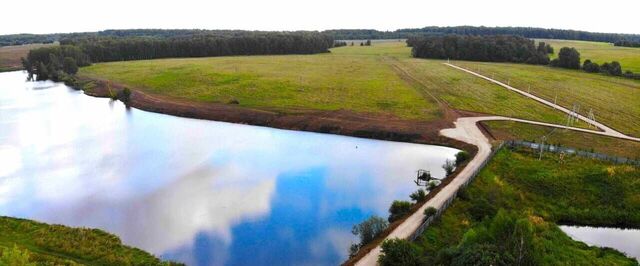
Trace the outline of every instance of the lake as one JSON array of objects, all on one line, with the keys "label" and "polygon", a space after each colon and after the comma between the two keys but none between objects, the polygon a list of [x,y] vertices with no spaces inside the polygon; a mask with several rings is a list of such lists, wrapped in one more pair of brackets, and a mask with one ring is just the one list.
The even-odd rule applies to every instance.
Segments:
[{"label": "lake", "polygon": [[31,219],[44,222],[103,229],[120,237],[126,244],[141,248],[163,258],[195,265],[336,265],[347,258],[349,245],[357,240],[351,233],[351,227],[374,214],[386,217],[388,207],[393,200],[409,200],[408,195],[417,189],[412,180],[420,168],[430,170],[436,178],[445,175],[441,167],[446,159],[452,159],[458,150],[446,147],[390,142],[183,118],[125,108],[121,102],[87,96],[62,84],[50,82],[26,82],[24,72],[0,73],[0,215]]},{"label": "lake", "polygon": [[630,257],[640,260],[640,229],[629,229],[609,228],[599,227],[577,226],[560,226],[560,229],[575,240],[580,241],[592,246],[605,247],[613,248],[626,254]]}]

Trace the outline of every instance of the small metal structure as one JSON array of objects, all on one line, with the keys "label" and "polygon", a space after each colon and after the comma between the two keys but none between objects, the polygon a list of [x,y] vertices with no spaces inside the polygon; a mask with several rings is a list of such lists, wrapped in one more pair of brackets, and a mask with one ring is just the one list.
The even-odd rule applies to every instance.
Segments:
[{"label": "small metal structure", "polygon": [[416,180],[414,180],[414,183],[419,186],[427,186],[429,183],[429,181],[436,179],[432,177],[429,170],[419,169],[417,172]]}]

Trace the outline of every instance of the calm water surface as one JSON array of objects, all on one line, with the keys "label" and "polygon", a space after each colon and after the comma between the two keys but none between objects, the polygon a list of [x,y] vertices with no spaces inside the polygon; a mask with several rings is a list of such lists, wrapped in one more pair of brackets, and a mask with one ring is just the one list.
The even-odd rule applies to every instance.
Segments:
[{"label": "calm water surface", "polygon": [[457,150],[443,147],[378,141],[322,134],[298,132],[175,117],[126,108],[119,102],[86,96],[63,85],[49,82],[27,83],[23,72],[0,73],[0,214],[74,226],[100,228],[117,235],[127,244],[141,248],[159,256],[193,265],[201,265],[338,264],[347,257],[348,246],[356,240],[350,232],[351,226],[374,214],[386,216],[388,207],[394,199],[405,199],[416,188],[411,179],[419,168],[430,169],[438,178],[444,174],[440,167],[447,158],[453,158]]},{"label": "calm water surface", "polygon": [[563,231],[574,239],[585,243],[589,245],[603,247],[609,247],[620,251],[640,261],[640,229],[630,229],[608,228],[597,227],[575,226],[560,226],[561,230]]}]

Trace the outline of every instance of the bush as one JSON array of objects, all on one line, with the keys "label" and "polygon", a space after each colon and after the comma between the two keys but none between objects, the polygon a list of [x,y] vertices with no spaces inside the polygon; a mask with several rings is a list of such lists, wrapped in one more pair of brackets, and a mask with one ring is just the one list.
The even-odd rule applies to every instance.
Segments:
[{"label": "bush", "polygon": [[2,248],[2,253],[0,257],[0,265],[13,266],[35,266],[36,264],[30,261],[30,255],[28,250],[21,251],[15,244],[12,249],[7,248]]},{"label": "bush", "polygon": [[418,246],[413,243],[406,240],[400,239],[391,239],[383,242],[381,246],[382,252],[377,261],[383,266],[413,266],[422,265],[421,260],[421,255],[422,251]]},{"label": "bush", "polygon": [[464,151],[460,151],[455,155],[456,159],[455,161],[456,165],[457,166],[458,166],[465,161],[469,159],[470,155],[468,152]]},{"label": "bush", "polygon": [[121,100],[125,103],[129,103],[132,91],[128,88],[126,87],[122,90],[121,95]]},{"label": "bush", "polygon": [[359,224],[353,226],[352,233],[360,238],[360,246],[363,246],[369,243],[374,239],[388,227],[388,223],[381,217],[375,215],[370,217],[366,220]]},{"label": "bush", "polygon": [[395,200],[392,204],[389,209],[390,216],[389,214],[388,220],[390,223],[398,220],[406,215],[410,212],[412,204],[410,202],[406,201],[401,201]]},{"label": "bush", "polygon": [[592,73],[599,73],[600,71],[600,66],[596,63],[590,62],[592,61],[588,59],[586,60],[585,60],[582,67],[585,72]]},{"label": "bush", "polygon": [[427,218],[428,218],[435,215],[437,213],[437,209],[433,207],[429,207],[425,209],[424,214],[426,217]]},{"label": "bush", "polygon": [[551,62],[556,61],[556,63],[552,64],[552,66],[562,67],[563,68],[576,69],[580,69],[580,53],[574,48],[562,47],[558,55],[557,61],[555,59]]},{"label": "bush", "polygon": [[612,61],[611,63],[604,63],[601,67],[601,72],[603,72],[603,73],[615,76],[621,76],[622,74],[622,69],[620,64],[616,61]]},{"label": "bush", "polygon": [[451,176],[449,175],[453,174],[455,167],[455,162],[448,159],[447,159],[443,165],[442,166],[442,167],[445,171],[446,172],[446,176]]},{"label": "bush", "polygon": [[410,196],[410,197],[413,201],[420,202],[424,201],[425,200],[427,195],[425,191],[422,189],[418,189],[417,191],[413,192]]}]

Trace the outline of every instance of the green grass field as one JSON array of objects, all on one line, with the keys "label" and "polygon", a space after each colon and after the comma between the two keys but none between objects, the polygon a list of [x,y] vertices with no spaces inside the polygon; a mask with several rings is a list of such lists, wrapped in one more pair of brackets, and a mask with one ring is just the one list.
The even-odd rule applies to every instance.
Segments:
[{"label": "green grass field", "polygon": [[640,73],[640,48],[621,47],[617,47],[609,43],[581,41],[557,40],[540,39],[539,41],[543,41],[550,44],[554,47],[556,54],[563,47],[574,47],[580,52],[582,61],[589,59],[599,64],[606,62],[616,61],[620,62],[624,70],[629,70],[635,73]]},{"label": "green grass field", "polygon": [[592,109],[597,120],[622,132],[640,137],[640,81],[587,73],[581,71],[521,64],[489,63],[456,61],[455,64],[472,70],[504,82],[509,81],[512,86],[527,91],[531,85],[531,93],[554,102],[557,94],[557,103],[571,110],[574,104],[580,105],[580,113],[586,116]]},{"label": "green grass field", "polygon": [[123,245],[118,237],[96,229],[74,228],[58,225],[50,225],[27,220],[5,217],[0,217],[0,265],[24,265],[28,262],[38,265],[178,265],[168,262],[163,262],[145,251]]},{"label": "green grass field", "polygon": [[[333,110],[345,109],[357,112],[364,112],[393,114],[405,119],[431,120],[438,117],[439,107],[397,76],[389,65],[385,64],[380,56],[336,52],[332,53],[312,55],[262,56],[247,56],[137,61],[97,64],[81,69],[80,75],[107,79],[153,93],[199,101],[224,103],[236,98],[241,106],[276,109],[284,112],[294,109]],[[365,52],[380,52],[372,47],[344,47],[344,49]],[[390,46],[380,45],[383,51]],[[397,49],[391,45],[391,50]]]},{"label": "green grass field", "polygon": [[27,56],[29,50],[37,48],[56,44],[30,44],[28,45],[8,46],[0,47],[0,71],[11,71],[18,70],[22,68],[21,58]]},{"label": "green grass field", "polygon": [[547,127],[527,124],[509,121],[490,121],[484,123],[496,138],[503,140],[509,139],[516,140],[524,140],[540,142],[542,136],[546,136],[546,143],[557,144],[567,147],[571,147],[581,149],[587,151],[591,151],[634,159],[640,159],[640,142],[622,140],[615,138],[567,130],[556,129]]},{"label": "green grass field", "polygon": [[[561,161],[557,154],[548,154],[540,161],[535,155],[525,151],[512,151],[504,149],[498,153],[476,179],[459,197],[437,222],[430,226],[416,242],[423,248],[430,265],[437,265],[438,256],[459,245],[480,234],[500,209],[527,220],[533,228],[533,255],[537,265],[637,265],[636,261],[612,250],[591,247],[571,239],[556,226],[556,222],[560,222],[599,226],[608,226],[625,223],[636,227],[640,226],[640,183],[637,178],[640,173],[640,169],[625,165],[616,165],[579,157],[568,157]],[[494,245],[502,245],[500,241],[494,239]]]},{"label": "green grass field", "polygon": [[[403,41],[374,42],[373,46],[349,46],[332,49],[332,53],[313,55],[264,56],[247,56],[183,59],[172,59],[103,63],[81,69],[80,75],[110,80],[152,93],[199,101],[224,103],[237,98],[241,106],[274,109],[285,111],[295,109],[332,110],[345,109],[357,112],[386,113],[409,119],[416,119],[429,121],[440,117],[441,111],[433,97],[447,102],[452,108],[478,112],[513,116],[558,123],[564,119],[562,114],[490,83],[442,66],[441,61],[410,58],[410,50]],[[408,73],[411,77],[402,76],[399,72]]]}]

